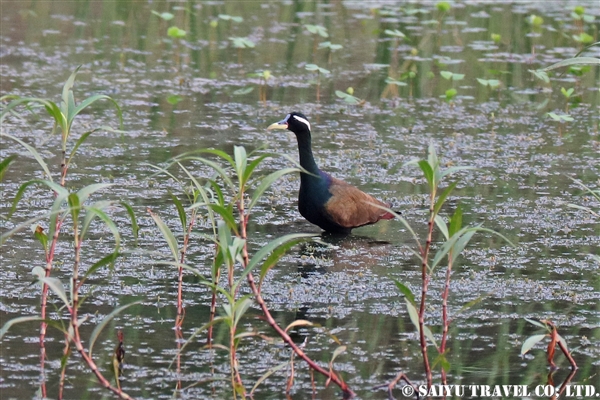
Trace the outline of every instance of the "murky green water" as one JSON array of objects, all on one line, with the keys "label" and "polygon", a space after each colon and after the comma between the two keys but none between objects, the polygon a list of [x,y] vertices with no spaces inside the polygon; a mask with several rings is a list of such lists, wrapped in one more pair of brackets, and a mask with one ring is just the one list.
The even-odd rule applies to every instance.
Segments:
[{"label": "murky green water", "polygon": [[[94,349],[95,358],[108,377],[117,328],[124,330],[127,355],[123,388],[136,398],[171,398],[178,377],[170,366],[177,348],[174,327],[177,279],[174,269],[157,263],[169,258],[169,251],[145,208],[150,207],[175,228],[178,214],[169,201],[169,191],[181,193],[177,183],[155,175],[147,163],[157,164],[191,149],[214,147],[232,153],[234,144],[253,149],[267,143],[269,150],[297,156],[293,135],[264,129],[293,109],[304,112],[313,124],[313,143],[321,168],[393,203],[422,234],[426,228],[425,188],[416,169],[401,165],[423,155],[432,140],[448,165],[471,165],[479,169],[464,174],[446,212],[461,204],[465,221],[498,231],[518,245],[514,249],[495,236],[479,235],[466,250],[453,276],[450,301],[451,316],[449,384],[545,384],[548,372],[543,345],[521,358],[521,342],[538,331],[523,318],[547,318],[558,324],[580,367],[572,383],[597,385],[600,368],[600,268],[587,254],[599,254],[600,222],[568,202],[599,208],[570,178],[597,188],[600,183],[599,68],[593,68],[580,77],[567,73],[545,85],[527,72],[575,55],[580,47],[571,36],[580,32],[570,13],[579,4],[597,20],[582,27],[597,40],[600,8],[596,2],[460,2],[442,17],[433,3],[391,5],[375,2],[218,2],[48,1],[1,4],[0,95],[15,94],[58,99],[63,83],[78,65],[82,65],[74,90],[81,99],[97,92],[110,95],[123,107],[125,135],[95,132],[81,149],[71,169],[68,186],[75,188],[95,182],[115,183],[105,198],[126,200],[134,206],[141,226],[140,241],[134,242],[124,213],[113,215],[123,231],[128,256],[119,261],[113,274],[101,269],[83,292],[93,292],[82,311],[90,316],[81,333],[85,339],[101,319],[119,305],[144,300],[115,319]],[[418,291],[421,270],[409,249],[411,237],[398,221],[387,221],[357,230],[345,240],[326,239],[333,247],[305,246],[294,249],[270,274],[262,292],[282,327],[296,319],[310,319],[336,336],[349,349],[336,359],[335,367],[361,398],[386,398],[386,393],[372,387],[389,382],[401,370],[417,383],[425,382],[417,335],[393,280],[398,280]],[[2,246],[0,317],[3,323],[14,316],[39,314],[39,288],[31,284],[31,268],[44,265],[44,253],[32,235],[24,231]],[[0,398],[35,398],[39,385],[38,325],[32,323],[14,326],[1,343]],[[288,176],[267,195],[251,220],[250,235],[253,249],[281,234],[319,231],[301,218],[295,207],[299,179]],[[182,357],[182,398],[229,398],[227,354],[209,355],[200,339],[187,348]],[[249,389],[266,370],[290,359],[287,348],[248,339],[240,346],[240,372]],[[36,146],[58,172],[59,147],[46,118],[9,119],[1,129]],[[5,216],[20,182],[42,175],[34,160],[12,142],[1,141],[1,155],[20,154],[2,182],[2,211]],[[185,276],[186,338],[208,320],[209,292],[191,276]],[[75,354],[69,360],[66,398],[99,398],[108,396]],[[306,351],[326,366],[336,345],[323,331],[302,329],[294,336],[300,341],[308,338]],[[63,336],[53,330],[48,340],[47,384],[49,398],[57,397]],[[14,218],[17,223],[50,208],[51,194],[31,188]],[[115,125],[114,108],[99,102],[77,122],[79,135],[93,125]],[[428,324],[439,334],[443,271],[432,282]],[[279,371],[257,389],[256,398],[283,398],[286,376]],[[189,248],[189,263],[208,272],[213,248],[198,239]],[[305,365],[297,361],[293,399],[310,398],[311,377]],[[98,227],[85,253],[90,262],[112,249],[106,232]],[[55,276],[66,280],[71,270],[72,248],[66,239],[58,248]],[[546,112],[564,113],[567,102],[559,88],[575,88],[568,111],[575,121],[560,124],[547,117]],[[256,307],[244,321],[246,327],[271,334]],[[396,91],[384,81],[410,69],[416,77]],[[317,378],[317,398],[339,398],[339,391]],[[271,70],[265,102],[259,101],[260,79],[249,74]],[[363,106],[348,105],[333,93],[351,87]],[[332,71],[321,78],[318,103],[316,75],[304,69],[310,62]],[[302,25],[319,24],[327,28],[330,37],[315,39]],[[248,37],[256,48],[236,50],[229,37]],[[553,380],[559,385],[569,372],[563,355],[556,356],[560,368]],[[174,24],[188,32],[184,40],[171,40],[165,33]],[[313,47],[326,39],[344,46],[332,53]],[[291,165],[286,159],[272,159],[264,165],[269,171]],[[454,84],[439,76],[442,70],[466,75]],[[396,45],[385,29],[398,29],[408,36]],[[500,80],[500,89],[485,88],[475,78]],[[172,11],[175,19],[164,22],[150,11]],[[241,23],[218,19],[219,13],[244,17]],[[445,91],[453,87],[458,91],[452,105],[445,101]],[[216,341],[227,343],[227,329],[217,328]],[[544,18],[538,29],[526,21],[534,14]],[[462,306],[481,297],[481,301],[464,311]],[[491,33],[502,35],[498,45],[491,38]]]}]

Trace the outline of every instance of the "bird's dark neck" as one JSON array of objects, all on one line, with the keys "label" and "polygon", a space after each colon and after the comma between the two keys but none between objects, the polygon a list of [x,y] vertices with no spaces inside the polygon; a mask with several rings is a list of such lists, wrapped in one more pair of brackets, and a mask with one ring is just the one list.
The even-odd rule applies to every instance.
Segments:
[{"label": "bird's dark neck", "polygon": [[[296,135],[298,143],[300,165],[305,169],[312,174],[316,175],[318,177],[320,171],[314,159],[311,146],[311,139],[310,134],[303,134],[301,135]],[[311,176],[305,173],[301,173],[301,179],[303,180]]]}]

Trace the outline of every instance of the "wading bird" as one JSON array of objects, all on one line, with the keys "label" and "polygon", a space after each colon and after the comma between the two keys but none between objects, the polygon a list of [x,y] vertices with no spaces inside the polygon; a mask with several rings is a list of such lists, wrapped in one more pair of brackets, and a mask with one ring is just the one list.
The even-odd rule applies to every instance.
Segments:
[{"label": "wading bird", "polygon": [[311,146],[311,127],[309,121],[303,114],[294,112],[289,114],[281,121],[272,124],[266,129],[287,129],[295,134],[298,144],[300,164],[307,172],[301,172],[301,181],[298,202],[299,212],[305,219],[328,232],[347,234],[354,228],[375,223],[382,219],[393,219],[394,215],[372,204],[389,207],[389,205],[378,200],[355,187],[320,170],[314,159]]}]

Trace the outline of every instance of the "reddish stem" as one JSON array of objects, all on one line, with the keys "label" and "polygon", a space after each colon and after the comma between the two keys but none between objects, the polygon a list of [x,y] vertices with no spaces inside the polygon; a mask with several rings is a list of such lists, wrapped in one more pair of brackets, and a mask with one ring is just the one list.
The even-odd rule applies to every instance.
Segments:
[{"label": "reddish stem", "polygon": [[184,310],[182,300],[183,273],[183,268],[182,264],[184,263],[185,257],[187,250],[192,229],[194,225],[196,217],[196,213],[194,209],[191,215],[191,219],[186,233],[184,237],[183,248],[182,246],[180,261],[180,265],[178,269],[178,286],[177,309],[177,315],[175,327],[176,330],[180,330],[183,322],[184,314]]},{"label": "reddish stem", "polygon": [[82,243],[79,236],[77,221],[74,221],[74,235],[75,255],[72,279],[73,294],[72,303],[70,311],[71,315],[71,325],[74,335],[73,340],[76,348],[97,378],[101,385],[110,390],[121,398],[124,399],[132,399],[131,397],[122,391],[122,390],[111,385],[109,381],[104,377],[91,357],[85,350],[81,341],[79,329],[78,316],[78,291],[79,287],[78,282],[78,271],[80,264],[81,247]]},{"label": "reddish stem", "polygon": [[[247,280],[252,291],[268,323],[291,348],[297,356],[301,358],[313,369],[325,376],[330,381],[338,385],[343,392],[345,399],[352,398],[356,395],[339,376],[332,371],[323,368],[305,354],[303,350],[295,343],[285,330],[279,326],[272,316],[256,284],[251,271],[247,276]],[[246,241],[246,231],[249,215],[245,215],[245,211],[243,202],[241,199],[238,203],[238,210],[240,214],[240,237]],[[249,260],[246,242],[243,248],[242,258],[243,256],[244,267],[248,265]]]},{"label": "reddish stem", "polygon": [[[448,306],[447,308],[448,301],[450,282],[451,275],[452,269],[452,251],[450,251],[448,255],[448,266],[446,272],[446,277],[444,291],[442,295],[442,310],[443,328],[441,344],[439,349],[439,353],[443,355],[445,353],[449,328],[450,321],[448,319]],[[445,369],[442,366],[441,370],[442,384],[445,385],[447,384],[447,378]]]},{"label": "reddish stem", "polygon": [[422,353],[428,388],[432,386],[432,374],[427,352],[427,345],[424,328],[425,326],[424,322],[425,318],[426,297],[429,283],[429,275],[427,269],[429,253],[431,245],[433,233],[434,219],[435,215],[433,206],[435,197],[435,192],[432,192],[431,196],[430,217],[428,223],[428,231],[426,244],[422,252],[422,288],[419,312],[419,322],[420,344]]}]

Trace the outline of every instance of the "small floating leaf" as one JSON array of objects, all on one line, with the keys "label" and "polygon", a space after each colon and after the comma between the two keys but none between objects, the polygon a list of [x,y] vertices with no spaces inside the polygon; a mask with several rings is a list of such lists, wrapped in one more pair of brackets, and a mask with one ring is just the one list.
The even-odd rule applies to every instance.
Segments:
[{"label": "small floating leaf", "polygon": [[250,87],[246,87],[239,89],[235,90],[233,93],[233,95],[244,95],[249,93],[253,91],[254,89],[254,87],[248,86]]},{"label": "small floating leaf", "polygon": [[155,15],[166,21],[168,21],[174,18],[174,15],[171,13],[167,12],[159,13],[156,11],[152,10],[151,12]]},{"label": "small floating leaf", "polygon": [[451,6],[449,2],[445,1],[441,1],[436,4],[436,8],[441,12],[447,12],[450,10]]},{"label": "small floating leaf", "polygon": [[393,30],[387,29],[384,32],[385,34],[396,37],[401,38],[407,37],[405,35],[405,34],[400,31],[396,29]]},{"label": "small floating leaf", "polygon": [[183,100],[183,97],[182,97],[178,95],[171,95],[167,97],[167,102],[172,105],[176,105]]},{"label": "small floating leaf", "polygon": [[182,38],[186,36],[186,31],[179,28],[175,26],[171,26],[173,27],[168,28],[167,35],[174,38]]}]

